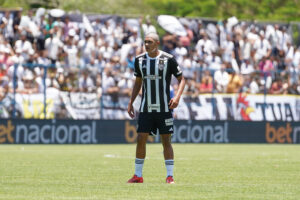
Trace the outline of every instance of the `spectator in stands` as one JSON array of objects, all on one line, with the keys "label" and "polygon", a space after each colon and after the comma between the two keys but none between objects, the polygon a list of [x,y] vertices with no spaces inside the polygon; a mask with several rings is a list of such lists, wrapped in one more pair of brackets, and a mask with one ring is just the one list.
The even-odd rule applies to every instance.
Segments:
[{"label": "spectator in stands", "polygon": [[285,56],[285,62],[284,60],[285,64],[289,67],[287,68],[293,67],[293,63],[295,51],[294,46],[289,42],[288,41],[285,50],[284,48]]},{"label": "spectator in stands", "polygon": [[188,49],[190,49],[191,45],[191,41],[193,41],[194,36],[193,31],[189,28],[189,24],[187,24],[188,22],[184,24],[183,25],[185,30],[187,34],[186,36],[181,36],[180,35],[179,40],[182,46]]},{"label": "spectator in stands", "polygon": [[125,75],[123,75],[118,83],[118,87],[120,88],[120,94],[130,97],[131,91],[133,87],[134,83],[132,75],[133,74],[133,70],[128,70],[128,71],[123,74]]},{"label": "spectator in stands", "polygon": [[202,32],[203,38],[198,41],[195,47],[195,48],[197,51],[200,58],[205,58],[205,56],[210,55],[211,55],[213,51],[216,51],[216,48],[212,41],[209,39],[208,35],[204,32],[203,34]]},{"label": "spectator in stands", "polygon": [[51,61],[50,60],[47,56],[48,52],[47,54],[47,50],[41,50],[43,51],[39,51],[39,55],[37,59],[37,64],[45,66],[51,65]]},{"label": "spectator in stands", "polygon": [[53,29],[50,30],[50,37],[46,39],[45,43],[45,47],[47,51],[48,57],[51,61],[51,64],[57,64],[58,61],[59,63],[58,57],[59,59],[59,54],[60,54],[64,45],[60,38],[59,37],[57,33],[58,33],[58,24],[57,22],[55,23],[54,21],[53,25]]},{"label": "spectator in stands", "polygon": [[270,89],[270,94],[282,94],[287,87],[285,84],[285,87],[281,78],[276,78],[273,82]]},{"label": "spectator in stands", "polygon": [[288,90],[288,94],[299,95],[300,95],[300,84],[298,85],[297,83],[293,83],[293,84],[289,86]]},{"label": "spectator in stands", "polygon": [[271,54],[271,46],[269,42],[264,36],[265,33],[262,31],[260,31],[259,39],[255,41],[253,47],[255,51],[255,53],[254,58],[256,62],[257,62],[263,58],[264,57],[269,57]]},{"label": "spectator in stands", "polygon": [[102,78],[101,73],[97,73],[96,78],[96,85],[95,83],[96,87],[96,91],[98,100],[100,100],[102,96]]},{"label": "spectator in stands", "polygon": [[273,63],[272,63],[270,59],[264,56],[263,57],[258,66],[259,66],[259,70],[261,71],[261,78],[262,76],[261,82],[266,85],[266,87],[268,90],[271,86],[272,82],[272,73],[274,69]]},{"label": "spectator in stands", "polygon": [[21,33],[21,35],[20,40],[17,40],[15,44],[15,50],[19,49],[20,51],[21,49],[21,55],[24,61],[26,62],[28,60],[29,56],[29,51],[32,50],[33,46],[32,48],[32,44],[31,42],[27,40],[27,33],[24,29]]},{"label": "spectator in stands", "polygon": [[241,90],[241,88],[243,84],[243,80],[241,76],[239,75],[234,71],[232,71],[229,75],[229,80],[226,91],[228,93],[239,93]]},{"label": "spectator in stands", "polygon": [[132,53],[136,55],[140,54],[142,51],[142,44],[143,42],[141,38],[138,33],[138,28],[136,27],[135,26],[132,30],[132,34],[129,38],[128,41],[131,45],[132,49],[131,48],[130,53]]},{"label": "spectator in stands", "polygon": [[144,35],[148,35],[146,34],[153,32],[151,33],[155,33],[157,32],[155,27],[153,26],[151,22],[150,17],[148,14],[145,18],[146,23],[142,24],[142,27]]},{"label": "spectator in stands", "polygon": [[36,76],[35,77],[35,81],[38,86],[38,91],[39,93],[43,93],[46,85],[46,88],[55,88],[60,89],[59,85],[56,79],[56,75],[57,69],[53,67],[46,69],[44,67],[42,71],[47,70],[47,76],[45,82],[44,81],[44,74],[40,73],[36,73],[36,69],[38,69],[39,68],[34,68]]},{"label": "spectator in stands", "polygon": [[38,93],[39,91],[38,85],[35,80],[34,73],[30,70],[26,69],[28,70],[25,70],[24,74],[22,79],[23,83],[22,85],[18,86],[17,91],[19,93],[27,94],[31,94]]},{"label": "spectator in stands", "polygon": [[177,38],[176,35],[174,35],[170,33],[167,32],[162,38],[162,50],[170,54],[175,55],[174,49],[176,48],[176,45],[177,41],[176,43]]},{"label": "spectator in stands", "polygon": [[227,71],[224,69],[226,69],[226,65],[225,64],[221,64],[221,69],[216,71],[214,74],[214,79],[215,83],[216,91],[222,93],[226,92],[227,86],[229,82],[229,75]]},{"label": "spectator in stands", "polygon": [[90,76],[90,71],[86,68],[84,69],[83,69],[80,77],[79,78],[79,85],[78,85],[80,93],[81,92],[94,92],[95,90],[95,85],[93,80]]},{"label": "spectator in stands", "polygon": [[115,28],[114,29],[113,33],[114,37],[114,45],[116,44],[118,47],[122,45],[122,40],[124,36],[124,30],[122,28],[121,23],[117,23]]},{"label": "spectator in stands", "polygon": [[176,58],[179,64],[179,65],[183,63],[183,57],[188,55],[188,53],[187,48],[183,46],[181,41],[179,40],[177,43],[177,45],[175,49],[174,48]]},{"label": "spectator in stands", "polygon": [[110,47],[108,41],[104,41],[104,45],[100,47],[99,52],[99,53],[107,63],[111,58],[113,53],[113,50],[111,46]]},{"label": "spectator in stands", "polygon": [[204,74],[201,81],[199,88],[200,93],[211,93],[213,89],[213,80],[210,74],[210,71],[205,69]]},{"label": "spectator in stands", "polygon": [[11,54],[11,49],[10,49],[6,47],[2,47],[2,49],[0,46],[0,65],[2,65],[5,70],[9,69],[7,68],[14,64]]},{"label": "spectator in stands", "polygon": [[19,37],[19,31],[20,33],[19,27],[22,15],[22,11],[17,11],[14,17],[13,22],[13,27],[14,37],[14,41],[16,41]]},{"label": "spectator in stands", "polygon": [[0,63],[0,78],[3,77],[5,77],[7,74],[6,70],[6,66]]},{"label": "spectator in stands", "polygon": [[68,84],[66,80],[67,80],[66,77],[67,72],[65,72],[63,68],[58,68],[57,70],[56,79],[59,86],[59,90],[64,91],[69,91],[70,87],[69,89]]},{"label": "spectator in stands", "polygon": [[282,71],[282,70],[286,70],[285,55],[285,54],[284,50],[279,50],[278,55],[276,58],[278,59],[276,59],[277,63],[277,70]]},{"label": "spectator in stands", "polygon": [[93,37],[91,37],[91,34],[86,31],[84,34],[84,38],[79,41],[78,46],[80,54],[80,67],[90,67],[94,66],[95,62],[95,56],[96,52],[95,51],[96,47],[95,46],[95,42]]},{"label": "spectator in stands", "polygon": [[12,18],[10,16],[10,11],[5,11],[4,15],[0,20],[0,34],[2,34],[7,41],[8,42],[11,44],[13,43],[13,38],[14,36],[12,24]]},{"label": "spectator in stands", "polygon": [[108,67],[106,67],[103,72],[102,77],[102,91],[103,95],[106,95],[106,100],[111,103],[112,106],[116,106],[118,101],[118,95],[120,91],[120,89],[118,86],[118,80],[115,80],[113,76],[112,69]]},{"label": "spectator in stands", "polygon": [[114,42],[113,35],[113,27],[110,22],[111,21],[107,20],[104,23],[104,25],[101,30],[101,32],[104,36],[105,41],[107,42],[110,47],[113,46]]},{"label": "spectator in stands", "polygon": [[75,39],[76,33],[74,29],[72,29],[69,31],[69,35],[66,39],[65,44],[63,47],[63,55],[65,59],[64,60],[65,67],[78,67],[78,52],[79,54],[78,48],[77,48]]},{"label": "spectator in stands", "polygon": [[3,70],[1,66],[0,67],[0,102],[4,99],[8,92],[8,77],[3,74],[2,71],[3,73],[2,69]]},{"label": "spectator in stands", "polygon": [[221,67],[222,59],[221,61],[220,53],[215,51],[212,51],[212,53],[213,54],[206,56],[205,60],[207,64],[208,62],[209,66],[209,69],[214,70],[219,70]]},{"label": "spectator in stands", "polygon": [[178,62],[181,67],[182,67],[183,75],[185,77],[190,78],[195,80],[194,68],[193,70],[192,65],[191,59],[188,55],[184,55],[182,60],[181,63]]},{"label": "spectator in stands", "polygon": [[185,77],[186,83],[183,93],[184,94],[189,96],[196,97],[199,93],[199,89],[198,91],[197,85],[195,81],[196,80],[190,79],[192,78]]},{"label": "spectator in stands", "polygon": [[64,41],[68,36],[69,34],[69,30],[74,29],[72,30],[76,30],[76,25],[75,27],[74,23],[70,22],[70,20],[69,16],[66,16],[64,21],[63,30],[63,37]]},{"label": "spectator in stands", "polygon": [[248,75],[254,72],[254,68],[252,62],[251,64],[249,59],[244,59],[241,64],[241,68],[240,70],[241,74],[246,75]]},{"label": "spectator in stands", "polygon": [[37,25],[39,35],[38,33],[37,37],[37,41],[36,43],[38,52],[39,51],[43,51],[45,48],[45,42],[47,33],[46,26],[45,15],[42,15],[38,20],[36,23]]},{"label": "spectator in stands", "polygon": [[252,76],[252,81],[250,82],[249,89],[251,91],[248,91],[252,94],[257,94],[261,92],[262,90],[260,88],[264,87],[260,85],[260,78],[257,76]]},{"label": "spectator in stands", "polygon": [[79,69],[77,68],[72,67],[68,69],[64,69],[64,70],[66,74],[65,80],[63,81],[65,81],[67,86],[65,88],[67,91],[72,92],[77,92],[79,90],[78,87],[78,77]]},{"label": "spectator in stands", "polygon": [[239,44],[240,48],[241,60],[249,60],[251,57],[251,44],[248,39],[246,35],[244,35],[242,39],[243,40],[240,40]]},{"label": "spectator in stands", "polygon": [[233,58],[234,58],[234,44],[230,35],[227,35],[226,40],[222,42],[223,46],[219,47],[221,48],[222,55],[222,58],[223,62],[231,63]]}]

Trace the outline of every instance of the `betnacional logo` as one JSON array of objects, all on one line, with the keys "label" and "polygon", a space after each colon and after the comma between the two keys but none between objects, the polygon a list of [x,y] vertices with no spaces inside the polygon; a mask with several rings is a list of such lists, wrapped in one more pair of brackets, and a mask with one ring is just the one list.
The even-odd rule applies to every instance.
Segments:
[{"label": "betnacional logo", "polygon": [[[186,123],[178,125],[174,125],[174,130],[169,130],[174,132],[172,138],[172,142],[181,143],[229,143],[228,132],[228,122],[221,123],[217,125],[204,125],[197,123],[192,123],[191,121],[187,121]],[[136,142],[137,137],[136,126],[132,125],[130,121],[125,121],[125,138],[128,143],[132,143]],[[148,137],[148,141],[158,143],[161,141],[159,136],[154,137]]]},{"label": "betnacional logo", "polygon": [[0,125],[0,144],[2,143],[6,143],[6,142],[10,143],[14,143],[14,138],[12,137],[12,133],[15,128],[12,123],[11,120],[8,120],[7,123],[7,125],[3,124]]},{"label": "betnacional logo", "polygon": [[249,115],[251,115],[249,114],[255,110],[253,108],[249,106],[249,101],[246,100],[247,96],[247,94],[244,94],[240,93],[238,98],[237,101],[237,106],[241,116],[243,120],[247,121],[251,121],[251,119]]},{"label": "betnacional logo", "polygon": [[34,123],[17,123],[13,124],[11,120],[2,120],[5,122],[0,125],[0,144],[4,143],[27,144],[70,144],[74,143],[79,144],[94,144],[98,143],[96,136],[96,122],[77,124],[56,124],[56,120],[53,120],[49,123],[35,123],[32,121]]},{"label": "betnacional logo", "polygon": [[300,126],[291,126],[291,124],[290,123],[286,123],[285,126],[275,126],[275,122],[274,125],[270,125],[272,124],[268,122],[266,123],[265,134],[267,143],[299,143],[300,141]]}]

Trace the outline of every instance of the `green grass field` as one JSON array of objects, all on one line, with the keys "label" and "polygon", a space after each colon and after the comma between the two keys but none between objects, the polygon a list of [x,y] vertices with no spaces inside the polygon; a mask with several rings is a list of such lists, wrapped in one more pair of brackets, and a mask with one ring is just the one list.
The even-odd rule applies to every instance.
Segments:
[{"label": "green grass field", "polygon": [[175,178],[176,184],[172,185],[165,184],[165,169],[161,144],[148,144],[147,149],[147,157],[144,167],[144,184],[125,184],[134,172],[135,145],[44,145],[0,145],[0,198],[5,200],[16,199],[32,200],[39,199],[75,200],[82,199],[122,199],[126,200],[131,199],[185,199],[226,199],[230,200],[251,199],[273,200],[280,199],[284,200],[295,199],[300,199],[300,145],[235,145],[229,144],[225,145],[207,144],[174,144],[175,156]]}]

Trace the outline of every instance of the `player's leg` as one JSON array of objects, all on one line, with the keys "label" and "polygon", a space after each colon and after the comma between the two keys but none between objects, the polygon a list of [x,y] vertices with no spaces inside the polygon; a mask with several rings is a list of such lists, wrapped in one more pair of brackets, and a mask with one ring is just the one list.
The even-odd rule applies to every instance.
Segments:
[{"label": "player's leg", "polygon": [[144,160],[146,155],[146,144],[149,133],[138,133],[136,149],[135,169],[135,173],[133,177],[127,181],[129,182],[127,183],[143,183],[142,171],[143,171]]},{"label": "player's leg", "polygon": [[171,142],[171,137],[173,133],[173,122],[172,113],[161,113],[157,118],[156,122],[158,126],[159,132],[161,137],[161,141],[163,146],[166,170],[167,170],[167,175],[166,182],[169,183],[174,183],[173,177],[174,161],[174,155],[173,148]]},{"label": "player's leg", "polygon": [[149,133],[140,132],[140,134],[139,132],[137,137],[136,154],[136,158],[141,159],[145,159],[146,153],[146,145],[149,134]]},{"label": "player's leg", "polygon": [[129,180],[128,179],[128,183],[143,183],[142,173],[143,169],[144,161],[146,154],[146,147],[147,139],[149,135],[151,129],[152,123],[151,118],[148,114],[140,113],[138,121],[138,126],[137,133],[138,131],[136,150],[135,169],[135,173],[133,177]]},{"label": "player's leg", "polygon": [[138,177],[142,177],[142,173],[143,169],[144,161],[146,154],[146,145],[147,139],[149,135],[149,133],[138,133],[136,149],[135,169],[135,175]]},{"label": "player's leg", "polygon": [[167,172],[167,176],[166,181],[168,183],[174,183],[173,175],[174,167],[174,155],[173,148],[171,142],[171,134],[161,134],[161,139],[163,147],[164,152],[165,164]]},{"label": "player's leg", "polygon": [[173,160],[174,158],[174,154],[171,142],[171,134],[161,134],[160,137],[161,135],[161,140],[163,147],[164,152],[164,156],[165,160]]}]

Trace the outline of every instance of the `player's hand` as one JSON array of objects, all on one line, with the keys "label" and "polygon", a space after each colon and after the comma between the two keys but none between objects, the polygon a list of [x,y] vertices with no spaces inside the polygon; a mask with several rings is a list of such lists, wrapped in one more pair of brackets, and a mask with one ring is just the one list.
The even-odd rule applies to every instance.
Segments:
[{"label": "player's hand", "polygon": [[169,105],[169,109],[173,109],[177,107],[179,103],[179,99],[175,97],[171,99],[168,105]]},{"label": "player's hand", "polygon": [[132,103],[129,102],[128,107],[128,113],[131,118],[134,118],[135,114],[134,116],[134,109]]}]

